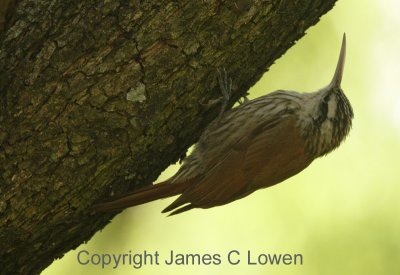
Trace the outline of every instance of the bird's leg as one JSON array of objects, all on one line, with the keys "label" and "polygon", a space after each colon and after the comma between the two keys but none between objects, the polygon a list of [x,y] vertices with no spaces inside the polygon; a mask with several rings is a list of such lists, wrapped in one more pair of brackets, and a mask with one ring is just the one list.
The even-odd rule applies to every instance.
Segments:
[{"label": "bird's leg", "polygon": [[222,103],[221,109],[218,117],[221,118],[222,115],[225,111],[230,99],[231,95],[232,84],[232,80],[230,77],[228,81],[228,78],[227,73],[224,67],[222,70],[222,73],[220,69],[217,69],[218,75],[218,79],[222,95],[221,99]]},{"label": "bird's leg", "polygon": [[231,97],[232,80],[230,77],[228,81],[228,78],[227,73],[224,67],[221,71],[221,69],[217,69],[218,75],[218,80],[222,96],[216,99],[210,100],[206,103],[199,103],[202,105],[206,107],[206,108],[210,108],[216,105],[217,104],[222,104],[220,112],[218,118],[220,118],[226,109],[227,106]]},{"label": "bird's leg", "polygon": [[[223,71],[221,74],[221,70],[217,69],[218,73],[218,78],[221,91],[223,96],[220,100],[222,100],[223,103],[222,108],[220,112],[220,117],[224,111],[225,111],[226,107],[229,102],[231,95],[232,84],[232,80],[230,77],[228,81],[228,79],[226,70],[223,67]],[[249,93],[247,91],[244,96],[241,96],[243,97],[237,101],[240,105],[249,101],[248,97]]]},{"label": "bird's leg", "polygon": [[[222,73],[220,69],[217,69],[218,73],[218,78],[221,91],[221,92],[223,96],[219,99],[223,104],[221,108],[220,115],[225,111],[227,104],[228,104],[231,97],[232,83],[232,79],[230,78],[228,79],[227,73],[224,67],[222,70]],[[244,96],[240,97],[242,98],[237,101],[240,105],[249,101],[248,97],[249,93],[247,91]]]},{"label": "bird's leg", "polygon": [[[222,96],[219,98],[212,100],[210,100],[206,103],[201,103],[202,105],[208,107],[206,108],[210,108],[217,104],[223,103],[222,104],[221,109],[218,118],[221,118],[226,109],[227,106],[231,97],[232,84],[232,80],[230,77],[228,80],[228,76],[225,68],[223,66],[222,70],[218,68],[217,70],[218,74],[218,80]],[[248,97],[249,93],[247,91],[237,102],[241,105],[249,101]]]}]

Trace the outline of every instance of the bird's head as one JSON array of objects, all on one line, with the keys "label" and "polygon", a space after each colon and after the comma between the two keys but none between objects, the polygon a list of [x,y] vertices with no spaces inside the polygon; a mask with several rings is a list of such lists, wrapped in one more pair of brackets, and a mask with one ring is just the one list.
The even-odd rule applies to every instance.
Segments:
[{"label": "bird's head", "polygon": [[341,87],[341,82],[343,74],[346,51],[346,37],[344,33],[343,38],[342,45],[336,69],[333,77],[329,85],[315,93],[314,102],[313,118],[314,130],[319,138],[318,143],[315,147],[318,156],[326,154],[336,148],[347,135],[350,129],[353,116],[352,108]]}]

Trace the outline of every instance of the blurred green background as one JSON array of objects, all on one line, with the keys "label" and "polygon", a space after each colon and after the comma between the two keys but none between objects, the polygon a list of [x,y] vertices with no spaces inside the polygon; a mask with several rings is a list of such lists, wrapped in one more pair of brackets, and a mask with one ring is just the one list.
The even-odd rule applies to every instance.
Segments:
[{"label": "blurred green background", "polygon": [[[250,91],[253,98],[277,89],[304,91],[314,91],[327,84],[331,79],[339,52],[342,34],[346,31],[348,42],[348,50],[344,77],[342,86],[353,106],[355,114],[354,125],[349,137],[340,148],[326,157],[320,158],[300,174],[276,186],[257,192],[246,198],[228,205],[207,210],[193,210],[169,219],[159,212],[174,199],[167,199],[128,209],[114,219],[112,223],[90,241],[51,265],[41,274],[166,274],[276,274],[400,274],[400,166],[397,158],[400,152],[400,39],[400,4],[397,0],[375,1],[340,0],[335,7],[273,66],[270,70]],[[158,250],[161,255],[168,255],[169,250],[184,253],[216,253],[225,254],[234,248],[245,254],[248,249],[255,253],[302,253],[304,265],[278,266],[249,266],[245,264],[233,266],[225,262],[217,266],[146,266],[138,270],[128,265],[113,269],[90,265],[82,266],[76,260],[77,252],[83,249],[96,253],[130,253]],[[175,166],[169,168],[159,179],[165,179],[177,171]]]}]

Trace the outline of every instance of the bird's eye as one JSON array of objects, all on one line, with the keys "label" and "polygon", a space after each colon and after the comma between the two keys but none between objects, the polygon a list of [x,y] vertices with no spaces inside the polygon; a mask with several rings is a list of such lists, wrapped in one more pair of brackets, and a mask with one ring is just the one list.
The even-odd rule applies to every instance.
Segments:
[{"label": "bird's eye", "polygon": [[322,101],[324,102],[322,103],[328,103],[330,96],[330,94],[329,94],[325,96]]},{"label": "bird's eye", "polygon": [[326,120],[328,112],[328,108],[329,94],[328,95],[324,97],[321,101],[321,104],[319,106],[319,112],[317,120],[317,122],[321,124]]}]

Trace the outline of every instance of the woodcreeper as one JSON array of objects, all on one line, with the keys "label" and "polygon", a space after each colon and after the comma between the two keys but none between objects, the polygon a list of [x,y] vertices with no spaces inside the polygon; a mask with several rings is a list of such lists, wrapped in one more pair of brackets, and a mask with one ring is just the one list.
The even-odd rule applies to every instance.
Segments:
[{"label": "woodcreeper", "polygon": [[[346,51],[346,38],[343,34],[342,45],[335,73],[329,85],[315,92],[309,93],[300,93],[292,91],[279,90],[252,100],[248,100],[239,106],[227,111],[223,111],[203,132],[191,155],[185,159],[183,164],[176,174],[164,182],[150,186],[107,202],[94,205],[95,212],[113,211],[163,198],[181,194],[174,202],[164,209],[162,213],[172,211],[171,216],[194,208],[209,208],[225,204],[242,198],[259,189],[269,187],[283,181],[305,169],[315,158],[325,155],[338,147],[348,134],[353,116],[352,108],[341,87]],[[231,83],[220,74],[220,86],[225,97],[229,98]]]}]

